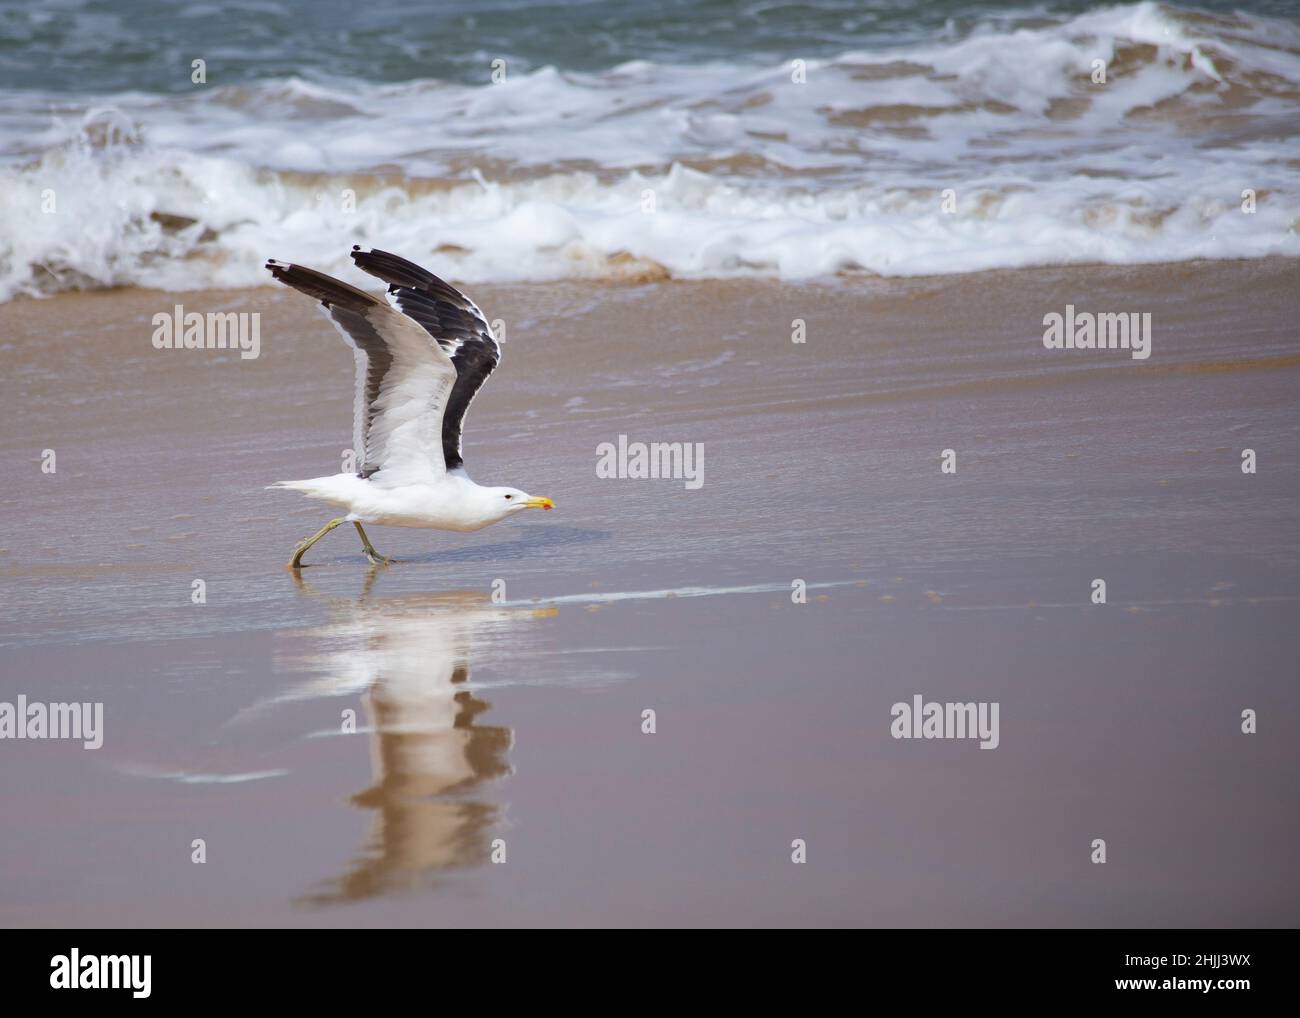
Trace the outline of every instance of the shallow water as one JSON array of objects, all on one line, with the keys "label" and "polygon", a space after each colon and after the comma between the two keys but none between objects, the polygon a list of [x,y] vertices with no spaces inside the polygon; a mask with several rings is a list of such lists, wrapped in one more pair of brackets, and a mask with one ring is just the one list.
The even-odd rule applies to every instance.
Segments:
[{"label": "shallow water", "polygon": [[[80,294],[0,306],[0,403],[10,408],[0,446],[12,487],[0,493],[0,697],[105,703],[104,748],[49,741],[1,741],[0,922],[7,924],[769,924],[1295,925],[1296,746],[1284,735],[1295,712],[1300,357],[1293,325],[1294,261],[1144,269],[1060,269],[813,288],[764,282],[475,287],[474,298],[510,324],[505,360],[468,418],[465,459],[473,476],[552,496],[558,507],[469,536],[374,529],[375,544],[400,564],[373,571],[343,529],[313,548],[299,581],[282,568],[295,541],[324,521],[321,509],[262,485],[332,469],[350,435],[351,358],[306,302],[281,291]],[[1120,309],[1138,302],[1156,318],[1152,357],[1043,350],[1041,316],[1065,305]],[[178,300],[193,309],[262,310],[262,356],[152,349],[150,315]],[[999,746],[891,738],[891,706],[914,697],[1001,704]],[[618,439],[704,443],[705,482],[597,478],[595,448]],[[1108,840],[1107,866],[1088,862],[1094,837]],[[1259,735],[1240,733],[1241,709],[1258,711]],[[791,318],[807,318],[807,343],[790,343]],[[1089,603],[1093,578],[1107,579],[1108,603]],[[1259,473],[1241,474],[1244,446],[1257,449]],[[957,474],[939,472],[942,449],[956,450]],[[790,863],[794,839],[807,843],[807,865]],[[40,473],[45,448],[57,450],[57,473]],[[206,581],[206,604],[191,603],[193,580]]]}]

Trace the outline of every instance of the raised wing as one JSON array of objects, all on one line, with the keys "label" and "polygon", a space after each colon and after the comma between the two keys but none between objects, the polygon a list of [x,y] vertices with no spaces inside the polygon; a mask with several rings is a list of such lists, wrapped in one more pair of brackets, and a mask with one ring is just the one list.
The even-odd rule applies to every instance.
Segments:
[{"label": "raised wing", "polygon": [[266,265],[276,279],[318,300],[324,312],[354,350],[356,362],[356,397],[354,409],[354,448],[358,457],[358,474],[387,486],[432,480],[446,472],[441,439],[445,412],[457,378],[455,366],[439,343],[431,343],[419,324],[385,301],[327,275],[303,266],[271,260]]},{"label": "raised wing", "polygon": [[472,400],[500,361],[501,348],[477,305],[461,292],[430,272],[399,256],[380,250],[363,251],[355,246],[351,255],[358,268],[388,283],[388,297],[393,306],[422,326],[447,353],[455,367],[457,375],[442,422],[443,457],[448,470],[463,469],[462,436],[464,417]]}]

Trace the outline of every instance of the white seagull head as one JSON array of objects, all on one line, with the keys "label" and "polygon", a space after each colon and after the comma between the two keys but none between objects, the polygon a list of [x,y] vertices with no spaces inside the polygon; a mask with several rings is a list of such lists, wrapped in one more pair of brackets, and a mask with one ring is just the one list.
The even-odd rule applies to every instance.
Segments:
[{"label": "white seagull head", "polygon": [[549,510],[555,506],[550,498],[532,496],[521,490],[511,487],[492,487],[478,486],[473,496],[479,503],[485,515],[489,515],[499,520],[527,508],[538,508]]}]

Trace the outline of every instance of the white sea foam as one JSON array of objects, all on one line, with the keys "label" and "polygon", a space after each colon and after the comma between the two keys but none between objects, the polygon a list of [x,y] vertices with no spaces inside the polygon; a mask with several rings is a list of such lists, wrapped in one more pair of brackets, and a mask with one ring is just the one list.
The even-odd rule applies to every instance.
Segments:
[{"label": "white sea foam", "polygon": [[[858,271],[907,276],[1069,262],[1130,263],[1300,254],[1296,211],[1300,194],[1300,29],[1243,15],[1210,19],[1143,3],[1087,13],[1060,24],[975,33],[961,40],[809,61],[806,85],[792,84],[789,67],[629,63],[600,74],[563,73],[550,67],[484,87],[423,81],[389,85],[292,79],[167,96],[136,93],[58,100],[0,91],[0,299],[79,286],[134,285],[175,289],[261,285],[267,256],[304,261],[350,276],[346,255],[351,243],[378,243],[464,281],[663,274],[686,278],[764,275],[793,279]],[[1106,85],[1089,80],[1096,58],[1109,65]],[[943,189],[955,190],[956,214],[941,209]],[[1256,213],[1242,212],[1241,192],[1257,194]]]}]

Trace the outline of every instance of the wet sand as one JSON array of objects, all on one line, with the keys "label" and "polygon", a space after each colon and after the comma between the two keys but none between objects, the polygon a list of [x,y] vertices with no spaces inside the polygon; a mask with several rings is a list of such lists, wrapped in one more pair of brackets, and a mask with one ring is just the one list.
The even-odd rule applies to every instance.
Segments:
[{"label": "wet sand", "polygon": [[[375,545],[401,562],[373,571],[343,528],[312,550],[299,581],[283,568],[294,544],[330,517],[329,509],[264,485],[337,470],[350,438],[352,356],[303,298],[273,289],[174,294],[123,290],[1,305],[0,700],[103,701],[105,745],[0,739],[0,925],[67,925],[1295,925],[1300,918],[1296,631],[1300,568],[1300,264],[1273,260],[1133,268],[1050,269],[811,286],[756,282],[481,286],[470,292],[507,330],[506,359],[469,414],[464,458],[476,480],[516,485],[558,504],[469,536],[373,528]],[[151,316],[180,302],[187,310],[261,312],[261,356],[151,348]],[[1152,312],[1154,353],[1044,350],[1042,317],[1065,309]],[[891,738],[891,706],[913,697],[1000,703],[1000,744]],[[704,481],[597,478],[596,445],[628,440],[704,443]],[[1107,580],[1107,604],[1089,603],[1095,577]],[[1258,712],[1258,735],[1240,732],[1245,708]],[[1258,473],[1241,473],[1242,449],[1256,450]],[[1106,839],[1107,864],[1090,863],[1095,838]],[[958,471],[941,474],[940,450],[952,448]],[[807,604],[791,603],[793,580],[807,581]],[[791,343],[791,320],[806,321],[807,342]],[[807,864],[791,863],[793,840],[806,841]],[[44,449],[56,450],[57,472],[41,473]],[[642,734],[643,710],[656,711],[656,734]]]}]

